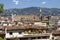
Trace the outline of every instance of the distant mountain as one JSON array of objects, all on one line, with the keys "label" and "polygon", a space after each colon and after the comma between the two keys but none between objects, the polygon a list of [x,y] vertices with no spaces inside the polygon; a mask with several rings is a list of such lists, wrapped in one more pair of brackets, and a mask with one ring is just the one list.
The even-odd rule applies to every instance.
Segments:
[{"label": "distant mountain", "polygon": [[[29,7],[29,8],[17,9],[18,8],[12,9],[8,9],[4,10],[3,14],[6,15],[4,14],[8,14],[8,15],[13,13],[14,14],[35,14],[39,15],[40,13],[39,9],[40,11],[40,7]],[[60,16],[60,9],[56,8],[42,8],[42,14],[45,15],[51,15],[56,16]]]}]

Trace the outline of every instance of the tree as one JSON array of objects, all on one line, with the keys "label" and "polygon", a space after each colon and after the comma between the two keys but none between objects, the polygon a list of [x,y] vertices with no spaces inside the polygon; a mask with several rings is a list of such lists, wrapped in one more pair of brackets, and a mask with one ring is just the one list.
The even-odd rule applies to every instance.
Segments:
[{"label": "tree", "polygon": [[0,13],[2,13],[4,11],[3,6],[4,8],[4,4],[0,4]]},{"label": "tree", "polygon": [[18,40],[18,38],[13,38],[10,40]]},{"label": "tree", "polygon": [[0,39],[0,40],[4,40],[1,36]]}]

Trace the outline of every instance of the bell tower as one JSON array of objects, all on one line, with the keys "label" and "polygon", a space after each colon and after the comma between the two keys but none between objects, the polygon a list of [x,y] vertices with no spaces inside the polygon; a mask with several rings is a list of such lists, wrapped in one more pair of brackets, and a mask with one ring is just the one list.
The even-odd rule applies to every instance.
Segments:
[{"label": "bell tower", "polygon": [[42,22],[42,8],[40,8],[40,18]]}]

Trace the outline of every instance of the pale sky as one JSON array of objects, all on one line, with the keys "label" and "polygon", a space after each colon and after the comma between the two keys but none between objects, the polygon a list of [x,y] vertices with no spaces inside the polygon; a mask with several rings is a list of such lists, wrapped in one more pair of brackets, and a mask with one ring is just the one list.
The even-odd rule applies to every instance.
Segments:
[{"label": "pale sky", "polygon": [[0,3],[4,3],[4,9],[17,8],[21,8],[34,7],[40,7],[53,8],[60,8],[60,0],[0,0]]}]

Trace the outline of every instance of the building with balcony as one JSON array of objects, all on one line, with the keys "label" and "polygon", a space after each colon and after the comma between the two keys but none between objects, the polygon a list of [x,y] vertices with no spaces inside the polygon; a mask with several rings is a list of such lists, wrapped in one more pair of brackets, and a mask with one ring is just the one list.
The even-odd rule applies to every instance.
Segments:
[{"label": "building with balcony", "polygon": [[40,40],[38,39],[43,40],[49,40],[50,38],[50,31],[49,33],[50,29],[49,31],[46,27],[42,26],[30,25],[26,25],[24,26],[7,26],[3,27],[5,28],[5,33],[6,35],[5,36],[7,40],[12,40],[12,38],[18,38],[19,40],[23,40],[21,39],[26,40]]}]

